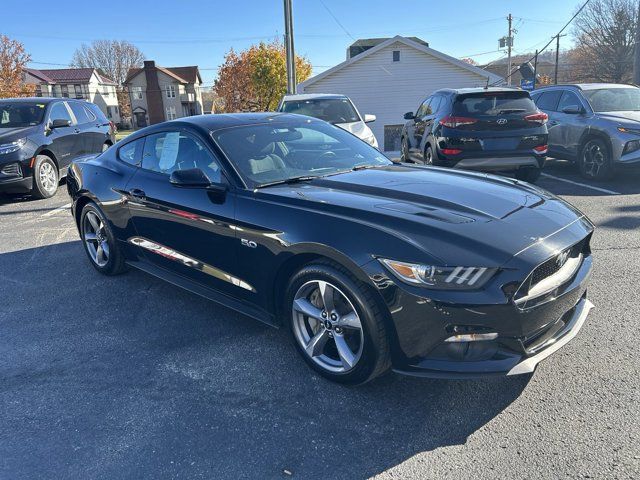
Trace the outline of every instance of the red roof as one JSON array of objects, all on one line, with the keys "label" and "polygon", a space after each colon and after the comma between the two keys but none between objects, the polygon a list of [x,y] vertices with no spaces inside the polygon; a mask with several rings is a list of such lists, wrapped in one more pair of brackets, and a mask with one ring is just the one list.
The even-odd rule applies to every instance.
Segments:
[{"label": "red roof", "polygon": [[[102,84],[118,85],[114,81],[103,76],[96,69],[90,68],[69,68],[67,69],[45,69],[39,70],[29,69],[31,74],[40,78],[42,75],[52,80],[50,83],[70,84],[87,83],[90,81],[91,77],[95,71]],[[40,72],[41,75],[38,75],[34,72]]]}]

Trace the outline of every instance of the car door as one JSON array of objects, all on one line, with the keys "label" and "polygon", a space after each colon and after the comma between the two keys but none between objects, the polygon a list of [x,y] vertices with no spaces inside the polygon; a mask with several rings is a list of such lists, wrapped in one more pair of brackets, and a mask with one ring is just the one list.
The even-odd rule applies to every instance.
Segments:
[{"label": "car door", "polygon": [[428,118],[433,114],[430,105],[433,97],[429,96],[423,103],[416,114],[414,128],[414,134],[413,149],[412,153],[422,159],[423,153],[422,149],[423,139]]},{"label": "car door", "polygon": [[201,168],[213,182],[220,184],[227,181],[216,156],[206,145],[205,141],[189,130],[172,129],[149,135],[145,139],[141,168],[134,175],[127,185],[127,195],[130,213],[136,234],[129,242],[143,251],[144,258],[150,264],[227,295],[236,296],[243,283],[233,275],[236,267],[236,255],[234,223],[235,196],[231,190],[221,194],[205,188],[187,188],[174,186],[170,181],[170,176],[174,171]]},{"label": "car door", "polygon": [[557,107],[560,98],[562,94],[562,90],[549,90],[541,93],[534,99],[537,107],[549,116],[547,124],[548,132],[548,152],[549,156],[563,156],[563,149],[560,138],[561,137]]},{"label": "car door", "polygon": [[[74,158],[78,156],[82,148],[80,144],[78,135],[79,130],[75,124],[75,121],[70,109],[65,101],[58,101],[52,103],[49,108],[48,118],[47,122],[46,135],[49,143],[48,147],[55,156],[61,171],[65,170]],[[69,122],[69,126],[52,128],[53,120],[64,120]]]},{"label": "car door", "polygon": [[89,154],[95,151],[94,143],[95,143],[94,133],[92,129],[94,121],[94,115],[89,113],[82,104],[81,102],[71,101],[67,102],[75,118],[75,125],[77,132],[77,155],[80,156]]},{"label": "car door", "polygon": [[556,118],[558,122],[554,136],[554,141],[557,141],[560,146],[560,151],[564,156],[571,157],[577,157],[581,139],[584,131],[587,126],[587,117],[585,114],[586,110],[582,102],[576,93],[570,90],[564,90],[557,106]]}]

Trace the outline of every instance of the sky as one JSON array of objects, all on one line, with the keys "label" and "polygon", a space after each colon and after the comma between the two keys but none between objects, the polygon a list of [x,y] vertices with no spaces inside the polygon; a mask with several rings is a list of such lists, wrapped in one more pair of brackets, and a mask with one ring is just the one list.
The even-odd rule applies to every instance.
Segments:
[{"label": "sky", "polygon": [[[137,45],[147,57],[161,66],[199,65],[205,86],[212,86],[218,68],[230,48],[241,50],[262,40],[269,41],[284,34],[283,0],[115,0],[81,3],[82,7],[74,10],[72,4],[38,0],[0,0],[0,33],[21,41],[32,58],[31,68],[62,68],[69,63],[76,47],[97,39],[125,39]],[[296,54],[307,56],[316,74],[343,61],[349,44],[359,38],[398,36],[418,36],[428,42],[432,48],[458,58],[469,57],[483,64],[507,54],[498,50],[498,39],[507,34],[507,14],[512,13],[517,31],[514,42],[514,53],[526,53],[543,46],[572,16],[582,0],[451,0],[447,2],[428,0],[293,0],[294,30]],[[561,49],[571,47],[571,35],[561,39]]]}]

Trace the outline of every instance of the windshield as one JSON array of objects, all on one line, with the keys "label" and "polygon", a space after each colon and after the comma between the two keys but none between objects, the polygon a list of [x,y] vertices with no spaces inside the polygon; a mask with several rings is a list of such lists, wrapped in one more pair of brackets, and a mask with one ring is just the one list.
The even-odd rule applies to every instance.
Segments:
[{"label": "windshield", "polygon": [[640,111],[640,89],[630,87],[628,88],[609,88],[590,90],[585,90],[582,92],[589,102],[594,112],[630,111]]},{"label": "windshield", "polygon": [[284,112],[305,115],[317,118],[334,124],[341,123],[349,123],[361,121],[350,100],[343,98],[338,99],[314,99],[284,102],[283,109]]},{"label": "windshield", "polygon": [[45,109],[45,104],[29,103],[10,103],[0,102],[0,128],[16,128],[32,126],[40,124],[43,121]]},{"label": "windshield", "polygon": [[362,167],[390,165],[391,161],[377,150],[346,131],[326,123],[302,120],[297,122],[251,125],[223,129],[212,133],[212,137],[238,171],[250,188],[254,188],[293,179],[297,177],[317,177],[343,172]]},{"label": "windshield", "polygon": [[457,98],[454,104],[454,115],[467,116],[471,117],[479,115],[486,115],[490,116],[501,115],[509,113],[516,113],[535,112],[537,108],[527,92],[494,92],[466,95],[462,95]]}]

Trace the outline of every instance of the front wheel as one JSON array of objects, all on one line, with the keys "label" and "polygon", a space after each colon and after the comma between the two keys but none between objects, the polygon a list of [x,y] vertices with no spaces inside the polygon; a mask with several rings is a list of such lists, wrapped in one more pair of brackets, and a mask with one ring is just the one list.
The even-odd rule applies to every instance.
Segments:
[{"label": "front wheel", "polygon": [[383,316],[370,290],[341,266],[318,263],[309,265],[298,272],[291,280],[287,289],[286,304],[290,316],[289,325],[295,346],[308,365],[327,379],[344,384],[362,384],[384,373],[390,366],[388,341]]},{"label": "front wheel", "polygon": [[34,163],[33,172],[33,177],[32,196],[43,199],[53,197],[58,189],[59,181],[59,173],[56,165],[51,158],[45,155],[37,155]]},{"label": "front wheel", "polygon": [[101,273],[107,275],[115,275],[121,273],[127,269],[124,262],[124,257],[118,245],[115,237],[106,218],[99,208],[93,203],[89,203],[83,207],[80,219],[80,232],[85,251],[93,267]]},{"label": "front wheel", "polygon": [[599,181],[608,180],[613,174],[613,169],[610,152],[607,146],[603,140],[599,138],[592,138],[586,142],[581,151],[578,162],[579,169],[582,176],[588,179]]},{"label": "front wheel", "polygon": [[407,137],[402,137],[401,144],[401,161],[404,162],[410,162],[410,157],[409,150],[408,141]]}]

